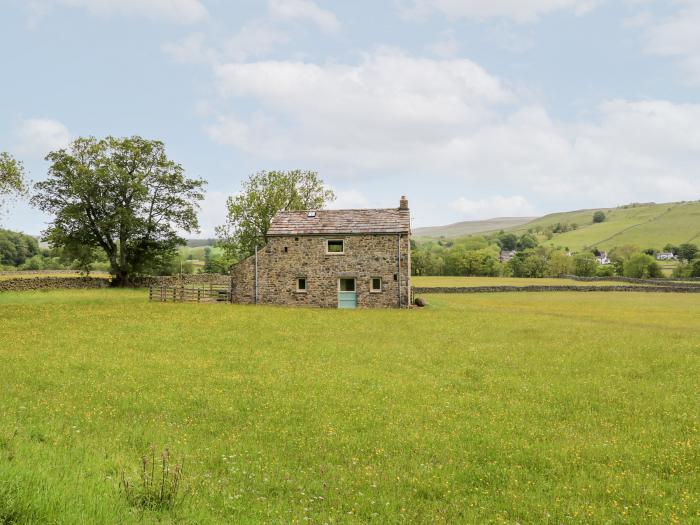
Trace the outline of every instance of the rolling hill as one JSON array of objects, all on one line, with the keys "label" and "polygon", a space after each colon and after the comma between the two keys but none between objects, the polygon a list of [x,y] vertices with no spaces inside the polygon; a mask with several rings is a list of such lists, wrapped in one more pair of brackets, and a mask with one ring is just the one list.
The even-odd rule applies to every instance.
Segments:
[{"label": "rolling hill", "polygon": [[[632,204],[615,208],[597,208],[550,214],[536,219],[504,227],[484,228],[479,231],[475,224],[474,231],[460,235],[450,235],[449,237],[459,237],[493,231],[503,230],[521,234],[529,230],[540,231],[559,224],[577,225],[576,229],[561,233],[555,233],[551,239],[546,239],[545,235],[540,235],[540,242],[546,245],[566,247],[574,251],[578,251],[595,247],[604,250],[631,243],[641,248],[651,248],[660,249],[668,243],[679,244],[686,242],[700,243],[700,201],[693,202]],[[418,237],[438,237],[446,232],[457,224],[443,227],[417,229],[414,233]],[[599,210],[605,211],[606,221],[594,224],[592,220],[593,213]],[[492,221],[473,221],[477,223],[488,224]],[[433,230],[430,234],[422,233],[426,230]]]},{"label": "rolling hill", "polygon": [[457,238],[477,234],[513,229],[528,223],[536,219],[535,217],[505,217],[485,220],[467,221],[459,222],[444,226],[426,227],[414,229],[412,233],[417,238],[438,238],[442,237],[449,238]]}]

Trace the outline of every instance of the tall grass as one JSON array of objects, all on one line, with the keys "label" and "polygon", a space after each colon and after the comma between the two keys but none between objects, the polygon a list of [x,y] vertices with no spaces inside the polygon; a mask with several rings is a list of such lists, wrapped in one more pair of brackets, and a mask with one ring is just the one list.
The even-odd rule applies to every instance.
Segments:
[{"label": "tall grass", "polygon": [[[507,294],[427,297],[431,306],[422,310],[348,311],[214,305],[148,303],[144,291],[92,290],[25,294],[0,294],[0,430],[8,445],[0,448],[0,523],[392,523],[694,523],[700,521],[700,298],[694,295],[610,294]],[[174,507],[145,504],[124,495],[122,471],[134,486],[142,479],[133,470],[139,457],[155,442],[187,459],[187,497]],[[160,494],[161,472],[148,473],[149,494]],[[150,458],[146,467],[162,468],[161,460]]]}]

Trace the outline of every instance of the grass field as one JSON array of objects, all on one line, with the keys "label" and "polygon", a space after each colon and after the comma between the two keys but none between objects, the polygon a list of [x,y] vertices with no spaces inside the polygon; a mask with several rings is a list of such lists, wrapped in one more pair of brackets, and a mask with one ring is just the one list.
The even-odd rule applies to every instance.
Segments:
[{"label": "grass field", "polygon": [[579,281],[571,279],[559,278],[521,278],[499,277],[473,277],[451,276],[415,276],[411,278],[412,286],[419,287],[469,287],[492,286],[516,286],[520,287],[527,286],[612,286],[616,285],[633,286],[636,284],[620,281]]},{"label": "grass field", "polygon": [[[496,294],[428,296],[429,308],[409,311],[346,311],[212,305],[147,303],[144,291],[94,290],[0,295],[0,523],[554,523],[700,523],[700,298],[694,295],[610,294]],[[184,461],[184,501],[173,510],[143,511],[128,502],[118,487],[122,470],[133,480],[151,444]]]}]

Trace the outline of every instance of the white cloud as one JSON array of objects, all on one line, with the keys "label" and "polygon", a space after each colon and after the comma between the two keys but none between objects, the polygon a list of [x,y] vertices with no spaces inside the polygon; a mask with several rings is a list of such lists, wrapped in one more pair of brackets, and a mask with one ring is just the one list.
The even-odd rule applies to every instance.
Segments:
[{"label": "white cloud", "polygon": [[136,16],[141,16],[157,20],[165,20],[176,23],[187,24],[205,21],[209,16],[208,12],[201,0],[30,0],[29,7],[35,16],[43,16],[49,13],[53,7],[83,8],[94,15],[105,16],[117,15]]},{"label": "white cloud", "polygon": [[691,83],[700,85],[700,5],[694,0],[681,0],[682,7],[673,15],[662,20],[645,19],[642,23],[646,26],[647,45],[646,49],[649,53],[664,56],[676,57]]},{"label": "white cloud", "polygon": [[396,0],[400,10],[407,17],[420,17],[428,15],[433,12],[439,12],[451,18],[467,18],[481,20],[492,18],[504,18],[511,19],[517,22],[532,22],[540,16],[559,10],[566,10],[571,11],[578,15],[584,14],[596,6],[602,0]]},{"label": "white cloud", "polygon": [[270,13],[274,17],[282,19],[297,20],[306,20],[315,24],[323,31],[327,33],[334,33],[338,32],[340,28],[340,24],[335,15],[331,11],[322,9],[313,0],[269,0],[268,4]]},{"label": "white cloud", "polygon": [[377,207],[361,192],[356,190],[333,190],[336,195],[336,200],[329,204],[328,208],[335,209],[342,209],[365,208]]},{"label": "white cloud", "polygon": [[640,199],[657,201],[700,198],[698,170],[700,154],[700,105],[682,105],[664,101],[636,101],[618,100],[603,102],[588,120],[566,123],[555,121],[543,107],[522,102],[495,77],[470,60],[416,58],[393,50],[380,50],[366,55],[358,64],[265,61],[215,65],[214,78],[221,98],[208,103],[214,117],[206,127],[212,139],[269,161],[312,166],[327,174],[360,178],[380,173],[427,177],[426,183],[449,185],[452,179],[483,185],[509,187],[508,194],[535,196],[557,202],[567,199],[622,203]]},{"label": "white cloud", "polygon": [[498,195],[487,198],[476,200],[471,200],[464,197],[459,198],[449,204],[450,208],[458,212],[463,218],[474,220],[502,217],[536,216],[537,213],[533,205],[529,203],[525,197],[519,195],[507,197]]},{"label": "white cloud", "polygon": [[20,125],[17,134],[17,143],[16,148],[19,154],[31,156],[43,157],[51,151],[66,147],[72,140],[72,135],[64,124],[58,121],[50,119],[25,119]]}]

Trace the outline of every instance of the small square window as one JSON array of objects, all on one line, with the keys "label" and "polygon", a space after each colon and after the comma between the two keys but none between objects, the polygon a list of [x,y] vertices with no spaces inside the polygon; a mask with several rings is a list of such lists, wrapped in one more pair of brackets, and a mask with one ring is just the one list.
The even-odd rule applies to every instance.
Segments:
[{"label": "small square window", "polygon": [[344,254],[344,240],[327,240],[327,253],[332,254]]},{"label": "small square window", "polygon": [[302,293],[307,291],[307,285],[306,278],[298,278],[297,281],[297,292],[298,292]]},{"label": "small square window", "polygon": [[377,293],[382,291],[382,279],[378,277],[373,277],[375,278],[371,278],[370,288],[370,292]]}]

